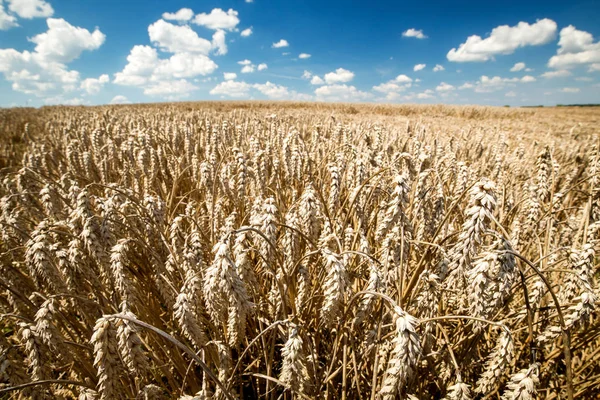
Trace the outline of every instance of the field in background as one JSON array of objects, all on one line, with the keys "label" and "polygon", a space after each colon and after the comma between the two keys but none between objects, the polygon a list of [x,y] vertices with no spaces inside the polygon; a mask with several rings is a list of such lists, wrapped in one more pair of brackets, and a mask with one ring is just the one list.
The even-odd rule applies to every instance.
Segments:
[{"label": "field in background", "polygon": [[0,110],[0,329],[0,398],[6,393],[18,398],[143,399],[270,398],[346,398],[350,399],[593,398],[600,396],[600,322],[598,318],[598,256],[600,233],[600,109],[590,107],[530,108],[246,102],[188,103]]}]

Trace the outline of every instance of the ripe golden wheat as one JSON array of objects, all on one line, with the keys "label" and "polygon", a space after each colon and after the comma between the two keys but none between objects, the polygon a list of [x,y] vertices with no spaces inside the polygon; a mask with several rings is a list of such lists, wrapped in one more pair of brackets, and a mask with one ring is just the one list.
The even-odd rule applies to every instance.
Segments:
[{"label": "ripe golden wheat", "polygon": [[130,399],[315,398],[367,399],[588,398],[600,396],[600,323],[598,319],[597,259],[600,227],[600,160],[596,111],[514,110],[482,107],[318,105],[285,103],[184,103],[168,105],[0,110],[1,157],[0,214],[0,398]]}]

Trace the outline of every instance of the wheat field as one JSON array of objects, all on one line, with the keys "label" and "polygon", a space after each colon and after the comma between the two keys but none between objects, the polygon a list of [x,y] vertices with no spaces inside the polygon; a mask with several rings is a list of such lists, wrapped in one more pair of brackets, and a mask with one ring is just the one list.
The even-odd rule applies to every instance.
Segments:
[{"label": "wheat field", "polygon": [[0,260],[0,399],[313,399],[567,399],[600,397],[600,322],[597,315],[600,194],[599,111],[591,108],[521,109],[481,107],[224,102],[0,110]]}]

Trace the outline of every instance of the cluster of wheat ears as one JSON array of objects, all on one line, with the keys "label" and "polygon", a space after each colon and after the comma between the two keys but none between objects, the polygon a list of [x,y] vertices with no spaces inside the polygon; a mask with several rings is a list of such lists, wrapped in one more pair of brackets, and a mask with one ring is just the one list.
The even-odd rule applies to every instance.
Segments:
[{"label": "cluster of wheat ears", "polygon": [[0,132],[13,154],[0,172],[0,398],[158,399],[309,398],[374,399],[473,399],[589,398],[600,395],[600,323],[596,314],[599,292],[596,284],[600,218],[600,158],[597,135],[576,133],[513,134],[487,122],[463,120],[463,125],[434,130],[415,116],[407,122],[306,110],[223,110],[166,106],[49,109],[39,119],[20,111],[3,112]]}]

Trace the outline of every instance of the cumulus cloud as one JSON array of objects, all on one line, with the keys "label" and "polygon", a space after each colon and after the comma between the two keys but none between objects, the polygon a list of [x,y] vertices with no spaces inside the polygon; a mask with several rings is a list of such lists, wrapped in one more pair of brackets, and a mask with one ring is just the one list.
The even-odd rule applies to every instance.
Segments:
[{"label": "cumulus cloud", "polygon": [[245,37],[249,37],[253,32],[253,27],[249,27],[241,31],[240,36]]},{"label": "cumulus cloud", "polygon": [[253,65],[246,65],[241,69],[241,73],[253,73],[255,70],[255,66]]},{"label": "cumulus cloud", "polygon": [[426,66],[426,64],[418,64],[414,66],[413,71],[418,71],[423,70]]},{"label": "cumulus cloud", "polygon": [[22,18],[29,19],[41,17],[45,18],[53,15],[54,11],[51,5],[47,2],[43,0],[7,0],[9,10],[17,15]]},{"label": "cumulus cloud", "polygon": [[218,30],[213,34],[211,46],[215,50],[215,54],[219,55],[223,55],[227,54],[228,49],[225,40],[225,32],[222,30]]},{"label": "cumulus cloud", "polygon": [[465,83],[458,88],[461,90],[468,89],[472,89],[476,86],[468,82],[466,83]]},{"label": "cumulus cloud", "polygon": [[78,58],[84,50],[91,51],[100,47],[105,39],[105,35],[97,28],[92,34],[86,29],[73,26],[64,20],[50,18],[46,20],[49,29],[44,33],[35,36],[29,40],[36,44],[34,52],[26,51],[20,52],[14,49],[0,49],[0,72],[4,74],[6,80],[12,83],[12,89],[24,93],[46,98],[60,96],[64,93],[80,89],[80,77],[78,71],[69,70],[66,64]]},{"label": "cumulus cloud", "polygon": [[433,72],[437,72],[444,71],[445,69],[442,65],[438,64],[435,64],[437,65],[433,68]]},{"label": "cumulus cloud", "polygon": [[576,93],[580,92],[580,90],[579,88],[569,87],[565,87],[566,88],[562,88],[560,91],[564,93]]},{"label": "cumulus cloud", "polygon": [[556,78],[567,77],[573,75],[567,70],[557,70],[555,71],[549,71],[542,74],[541,77],[548,78]]},{"label": "cumulus cloud", "polygon": [[311,54],[304,53],[300,53],[298,57],[301,59],[307,59],[311,57]]},{"label": "cumulus cloud", "polygon": [[214,30],[221,29],[230,31],[235,29],[239,23],[238,12],[232,9],[230,9],[226,12],[219,8],[214,8],[209,14],[205,13],[197,14],[193,20],[195,24]]},{"label": "cumulus cloud", "polygon": [[268,81],[264,84],[254,84],[253,87],[266,96],[272,99],[281,99],[288,98],[290,94],[287,87],[279,85],[274,84]]},{"label": "cumulus cloud", "polygon": [[131,102],[125,96],[121,95],[115,95],[110,102],[110,104],[128,104]]},{"label": "cumulus cloud", "polygon": [[489,37],[483,39],[477,35],[473,35],[467,38],[466,42],[460,45],[458,49],[452,48],[447,54],[447,60],[455,62],[481,62],[490,60],[496,55],[503,55],[512,54],[517,48],[528,46],[536,46],[549,43],[555,36],[557,28],[557,24],[552,20],[548,19],[542,19],[533,24],[525,22],[520,22],[515,26],[502,25],[493,29]]},{"label": "cumulus cloud", "polygon": [[359,101],[368,99],[372,97],[371,94],[358,90],[356,87],[343,84],[335,84],[318,87],[315,91],[315,93],[317,100],[326,101]]},{"label": "cumulus cloud", "polygon": [[154,82],[144,89],[144,94],[158,96],[167,96],[172,99],[180,98],[189,96],[190,93],[198,88],[190,82],[184,79],[178,80],[162,80],[155,83]]},{"label": "cumulus cloud", "polygon": [[410,28],[402,33],[402,36],[405,37],[413,37],[419,39],[426,39],[427,37],[423,32],[422,30],[418,30],[413,28]]},{"label": "cumulus cloud", "polygon": [[80,97],[72,98],[67,99],[62,96],[55,96],[48,98],[44,99],[44,104],[49,105],[58,105],[77,106],[87,104],[90,102],[85,99]]},{"label": "cumulus cloud", "polygon": [[272,44],[272,48],[279,48],[288,47],[289,45],[288,41],[284,39],[280,39],[279,41]]},{"label": "cumulus cloud", "polygon": [[[219,67],[204,54],[177,53],[166,59],[160,59],[156,50],[149,46],[138,45],[133,47],[127,59],[128,63],[122,71],[115,74],[114,83],[122,85],[144,87],[144,93],[154,95],[173,94],[179,89],[181,94],[186,94],[197,88],[182,78],[190,78],[200,75],[209,75]],[[168,84],[174,84],[172,91],[167,88]]]},{"label": "cumulus cloud", "polygon": [[436,87],[436,91],[441,92],[446,92],[454,90],[455,88],[453,85],[445,83],[446,82],[442,82]]},{"label": "cumulus cloud", "polygon": [[302,77],[304,79],[309,79],[313,76],[311,72],[307,70],[304,70]]},{"label": "cumulus cloud", "polygon": [[405,75],[399,75],[394,79],[376,86],[373,86],[373,90],[381,93],[386,94],[386,99],[391,101],[399,98],[400,97],[399,93],[405,91],[406,89],[411,87],[413,80],[409,77]]},{"label": "cumulus cloud", "polygon": [[313,85],[321,85],[325,84],[325,83],[322,78],[319,78],[321,77],[314,75],[316,76],[313,76],[310,82]]},{"label": "cumulus cloud", "polygon": [[237,78],[237,74],[233,72],[230,73],[226,72],[223,75],[225,80],[235,80]]},{"label": "cumulus cloud", "polygon": [[416,97],[419,99],[430,99],[435,98],[434,93],[432,90],[424,90],[426,91],[417,94]]},{"label": "cumulus cloud", "polygon": [[233,80],[222,82],[213,88],[209,93],[212,95],[218,95],[239,98],[248,96],[248,93],[251,87],[252,86],[244,82],[240,82]]},{"label": "cumulus cloud", "polygon": [[577,30],[574,26],[570,25],[560,31],[559,48],[556,55],[551,57],[547,65],[552,68],[559,68],[563,69],[585,64],[600,63],[600,41],[594,42],[593,36],[588,32]]},{"label": "cumulus cloud", "polygon": [[325,74],[324,79],[327,84],[331,84],[342,83],[350,82],[354,77],[354,73],[350,71],[343,68],[339,68],[332,72]]},{"label": "cumulus cloud", "polygon": [[148,27],[148,31],[151,42],[162,50],[173,53],[184,52],[205,54],[209,53],[213,45],[209,40],[199,37],[198,34],[187,25],[175,25],[160,19]]},{"label": "cumulus cloud", "polygon": [[250,65],[253,63],[250,60],[246,59],[245,60],[239,61],[238,62],[239,65]]},{"label": "cumulus cloud", "polygon": [[185,22],[191,20],[194,15],[193,11],[191,9],[187,8],[182,8],[175,13],[170,13],[166,12],[162,14],[162,18],[166,20],[174,20],[180,22]]},{"label": "cumulus cloud", "polygon": [[17,22],[17,18],[15,16],[7,14],[2,3],[2,0],[0,0],[0,30],[7,30],[11,28],[19,26]]},{"label": "cumulus cloud", "polygon": [[35,36],[29,40],[36,44],[35,52],[41,55],[44,59],[61,63],[67,63],[79,57],[82,52],[86,50],[90,51],[98,49],[104,42],[106,36],[97,27],[92,34],[87,29],[73,26],[63,19],[48,18],[47,21],[48,30],[44,33]]},{"label": "cumulus cloud", "polygon": [[395,82],[402,83],[410,83],[413,81],[412,78],[408,77],[407,75],[401,74],[402,75],[398,75],[394,80]]},{"label": "cumulus cloud", "polygon": [[81,89],[85,90],[88,94],[93,95],[99,93],[102,88],[103,88],[104,84],[109,82],[110,78],[107,74],[103,74],[98,78],[90,78],[83,80],[80,86]]},{"label": "cumulus cloud", "polygon": [[515,63],[513,67],[510,70],[510,72],[517,72],[525,69],[526,68],[526,64],[522,62],[517,62],[519,63]]},{"label": "cumulus cloud", "polygon": [[534,77],[527,75],[521,78],[502,78],[498,76],[490,77],[484,75],[480,77],[479,81],[474,85],[469,84],[469,87],[466,86],[467,84],[461,86],[460,89],[470,88],[474,88],[476,92],[481,93],[487,93],[496,91],[502,89],[507,86],[513,86],[518,83],[529,83],[537,81]]},{"label": "cumulus cloud", "polygon": [[269,67],[268,66],[266,63],[262,63],[258,65],[257,70],[260,71],[265,70]]}]

